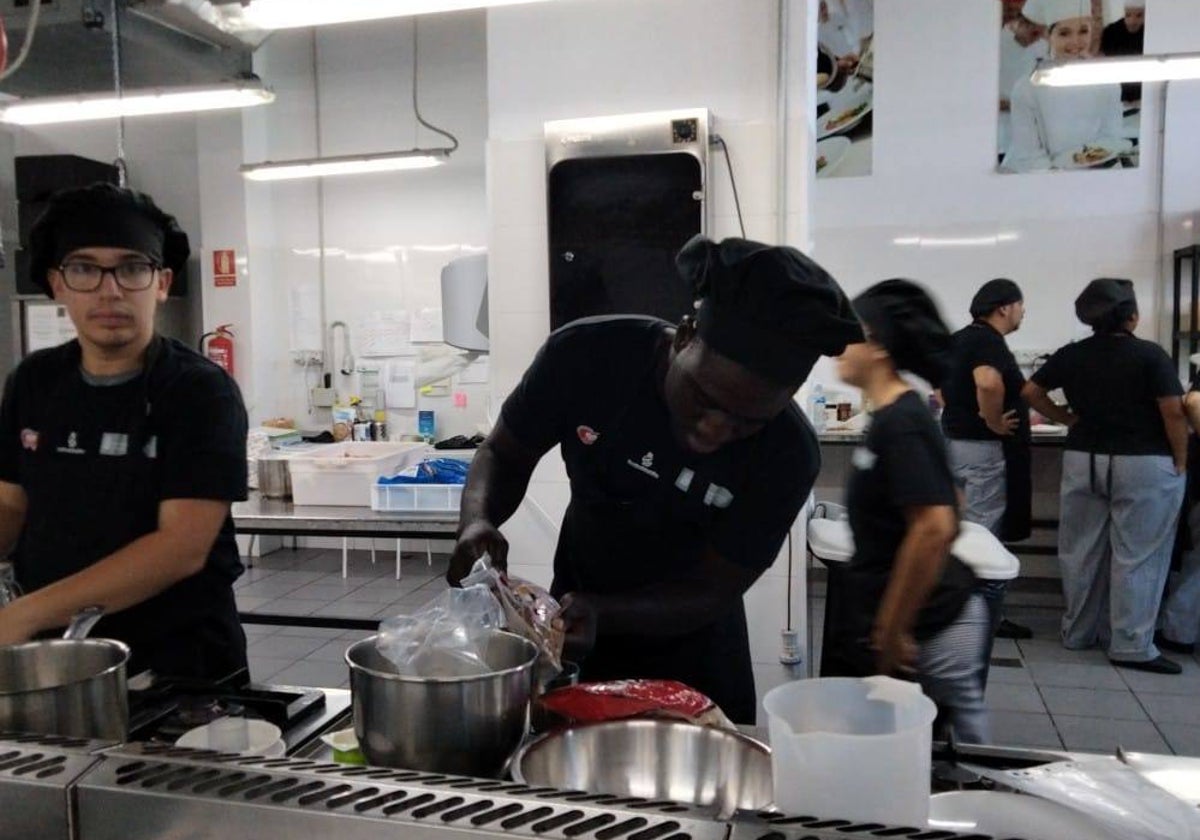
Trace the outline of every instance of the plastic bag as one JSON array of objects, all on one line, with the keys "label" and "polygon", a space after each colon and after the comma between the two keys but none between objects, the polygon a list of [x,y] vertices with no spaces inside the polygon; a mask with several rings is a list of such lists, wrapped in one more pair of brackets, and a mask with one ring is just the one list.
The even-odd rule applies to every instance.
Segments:
[{"label": "plastic bag", "polygon": [[380,477],[376,483],[384,485],[407,484],[459,485],[465,484],[470,465],[461,459],[447,458],[437,458],[424,460],[389,477]]},{"label": "plastic bag", "polygon": [[376,646],[380,653],[393,664],[400,675],[439,678],[483,675],[495,670],[483,659],[487,635],[502,627],[504,616],[500,604],[487,586],[476,585],[448,589],[413,614],[388,619],[381,623]]},{"label": "plastic bag", "polygon": [[534,642],[539,649],[539,670],[541,679],[546,679],[562,670],[563,631],[555,622],[561,606],[545,589],[522,579],[504,574],[492,566],[489,557],[485,554],[474,565],[462,582],[463,586],[482,585],[488,587],[499,601],[509,630]]},{"label": "plastic bag", "polygon": [[1112,831],[1115,835],[1132,840],[1200,840],[1200,817],[1195,808],[1145,778],[1132,768],[1111,757],[1095,757],[1076,761],[1058,762],[1021,770],[998,771],[972,767],[983,775],[1020,792],[1035,795],[1083,813]]},{"label": "plastic bag", "polygon": [[708,696],[678,681],[642,679],[628,679],[615,681],[579,684],[554,690],[542,697],[542,704],[549,711],[571,723],[583,723],[648,717],[674,719],[726,729],[736,729],[734,725]]}]

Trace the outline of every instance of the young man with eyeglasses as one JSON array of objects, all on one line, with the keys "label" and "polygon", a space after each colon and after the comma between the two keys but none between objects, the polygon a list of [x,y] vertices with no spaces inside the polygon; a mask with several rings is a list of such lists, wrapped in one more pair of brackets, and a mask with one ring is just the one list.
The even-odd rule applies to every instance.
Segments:
[{"label": "young man with eyeglasses", "polygon": [[148,667],[160,675],[216,679],[246,667],[246,645],[231,587],[241,570],[230,511],[230,502],[246,498],[246,413],[237,385],[225,372],[183,344],[155,333],[154,316],[190,256],[187,235],[146,195],[105,183],[57,194],[30,233],[32,277],[70,314],[78,339],[28,356],[8,377],[0,410],[0,549],[9,552],[25,594],[0,610],[0,644],[18,643],[62,628],[79,609],[99,604],[107,613],[94,634],[125,641],[132,649],[131,674]]}]

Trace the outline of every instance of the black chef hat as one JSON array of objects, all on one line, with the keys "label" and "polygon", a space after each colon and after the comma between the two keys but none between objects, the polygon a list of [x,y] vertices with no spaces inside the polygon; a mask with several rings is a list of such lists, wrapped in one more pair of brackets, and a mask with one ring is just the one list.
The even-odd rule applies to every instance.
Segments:
[{"label": "black chef hat", "polygon": [[937,387],[945,374],[951,342],[951,334],[935,303],[922,287],[907,279],[889,279],[872,286],[854,299],[853,304],[875,341],[886,349],[898,369],[911,371]]},{"label": "black chef hat", "polygon": [[969,312],[972,318],[976,319],[988,316],[1000,307],[1024,300],[1023,295],[1019,287],[1014,281],[1004,278],[998,278],[989,281],[982,286],[971,300]]},{"label": "black chef hat", "polygon": [[1075,301],[1075,308],[1077,316],[1081,322],[1100,332],[1116,331],[1138,312],[1136,297],[1132,283],[1129,279],[1107,278],[1097,278],[1089,283]]},{"label": "black chef hat", "polygon": [[727,238],[718,244],[698,234],[686,243],[675,259],[680,275],[691,283],[698,299],[697,326],[699,337],[715,351],[772,381],[792,386],[803,381],[820,355],[839,355],[847,344],[863,341],[862,329],[847,298],[835,280],[822,268],[795,248],[768,245],[739,238]]},{"label": "black chef hat", "polygon": [[101,182],[89,186],[61,191],[52,196],[46,209],[29,232],[31,280],[51,295],[47,272],[74,250],[91,247],[124,248],[142,253],[156,263],[171,270],[178,278],[184,274],[190,251],[188,237],[179,227],[174,217],[160,210],[150,197],[142,193]]}]

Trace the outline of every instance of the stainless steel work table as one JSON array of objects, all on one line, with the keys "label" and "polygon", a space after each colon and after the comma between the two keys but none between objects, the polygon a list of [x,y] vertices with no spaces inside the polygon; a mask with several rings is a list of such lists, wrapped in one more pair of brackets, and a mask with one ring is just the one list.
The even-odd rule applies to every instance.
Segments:
[{"label": "stainless steel work table", "polygon": [[[353,537],[370,538],[391,538],[396,540],[396,580],[401,576],[400,539],[455,539],[458,523],[458,512],[440,511],[424,513],[377,511],[364,506],[298,506],[289,501],[265,498],[253,491],[247,501],[233,503],[232,512],[237,533],[251,536],[252,540],[258,535],[343,537],[342,574],[346,577],[348,560],[348,540]],[[249,623],[374,630],[378,623],[370,620],[256,613],[241,613],[242,622]],[[427,557],[431,557],[427,543]]]}]

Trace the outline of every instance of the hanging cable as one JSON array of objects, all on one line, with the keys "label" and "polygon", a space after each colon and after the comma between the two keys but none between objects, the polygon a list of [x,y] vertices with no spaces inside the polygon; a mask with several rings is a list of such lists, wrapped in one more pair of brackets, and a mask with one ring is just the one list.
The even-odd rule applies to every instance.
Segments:
[{"label": "hanging cable", "polygon": [[740,229],[742,238],[746,238],[746,232],[736,182],[729,152],[726,142],[720,135],[714,134],[712,137],[712,142],[721,146],[727,167]]},{"label": "hanging cable", "polygon": [[787,535],[787,559],[788,557],[787,570],[786,603],[786,631],[792,631],[792,594],[793,572],[793,550],[792,533],[790,528]]},{"label": "hanging cable", "polygon": [[[119,100],[123,94],[123,87],[121,69],[121,39],[118,0],[111,0],[110,8],[111,18],[112,62],[115,95]],[[117,121],[117,157],[115,164],[118,170],[118,184],[122,187],[127,186],[127,175],[125,141],[125,118],[122,114]]]},{"label": "hanging cable", "polygon": [[12,64],[0,74],[0,81],[5,80],[16,72],[22,65],[28,56],[33,45],[41,11],[41,2],[34,0],[31,10],[30,18],[19,54]]},{"label": "hanging cable", "polygon": [[[320,372],[323,374],[331,370],[333,348],[325,327],[327,314],[327,272],[325,200],[324,179],[319,177],[316,184],[318,257],[319,320],[321,335],[321,353]],[[311,57],[313,68],[313,85],[315,148],[317,158],[321,158],[323,151],[321,106],[320,55],[317,27],[313,27],[311,37]]]},{"label": "hanging cable", "polygon": [[453,145],[445,151],[451,153],[458,149],[459,142],[454,135],[430,123],[423,118],[419,110],[418,95],[418,16],[413,16],[413,41],[412,56],[413,60],[412,79],[412,101],[414,113],[417,121],[420,125],[449,139]]}]

